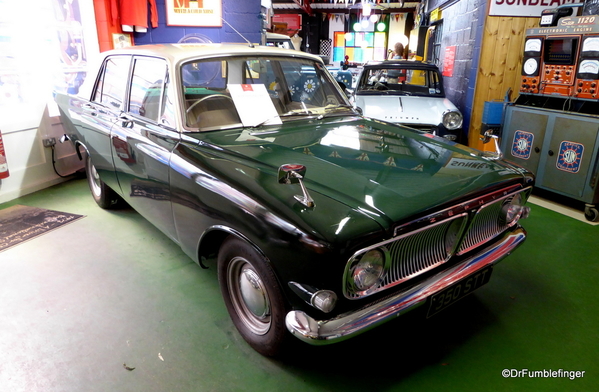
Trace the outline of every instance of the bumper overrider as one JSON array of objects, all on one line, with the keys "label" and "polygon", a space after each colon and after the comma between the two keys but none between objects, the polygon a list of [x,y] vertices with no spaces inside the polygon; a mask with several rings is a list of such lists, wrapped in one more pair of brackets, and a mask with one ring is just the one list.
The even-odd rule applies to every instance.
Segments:
[{"label": "bumper overrider", "polygon": [[491,245],[473,256],[446,270],[434,275],[417,285],[381,301],[356,311],[347,312],[331,319],[323,320],[316,320],[302,311],[296,310],[289,312],[286,317],[286,326],[291,333],[301,340],[314,345],[324,345],[342,341],[368,330],[418,307],[426,303],[428,298],[461,280],[475,274],[479,271],[495,264],[507,256],[525,240],[527,234],[523,228],[519,227],[517,229],[505,234]]}]

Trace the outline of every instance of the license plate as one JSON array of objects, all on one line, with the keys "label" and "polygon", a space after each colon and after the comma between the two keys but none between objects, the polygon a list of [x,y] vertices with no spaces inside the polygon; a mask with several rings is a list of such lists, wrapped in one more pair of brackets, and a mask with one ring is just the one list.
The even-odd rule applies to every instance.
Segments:
[{"label": "license plate", "polygon": [[434,315],[485,284],[490,280],[492,269],[492,267],[487,267],[459,281],[439,292],[431,296],[427,317]]}]

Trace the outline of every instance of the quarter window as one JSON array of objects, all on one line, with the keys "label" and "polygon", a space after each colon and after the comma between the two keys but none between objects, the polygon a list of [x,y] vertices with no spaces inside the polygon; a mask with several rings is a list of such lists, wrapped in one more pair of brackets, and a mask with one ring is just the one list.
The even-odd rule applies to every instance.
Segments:
[{"label": "quarter window", "polygon": [[121,109],[126,89],[129,68],[130,56],[114,56],[107,59],[104,65],[104,69],[96,88],[93,99],[94,102],[100,103],[112,109]]}]

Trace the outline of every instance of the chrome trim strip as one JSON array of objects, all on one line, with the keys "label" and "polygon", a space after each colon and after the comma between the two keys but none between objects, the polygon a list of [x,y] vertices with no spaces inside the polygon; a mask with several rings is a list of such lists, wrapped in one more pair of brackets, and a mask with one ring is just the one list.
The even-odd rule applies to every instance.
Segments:
[{"label": "chrome trim strip", "polygon": [[505,198],[515,194],[529,192],[533,186],[523,187],[519,184],[508,187],[453,206],[401,225],[394,228],[394,237],[398,236],[403,230],[408,230],[415,225],[430,225],[430,224],[447,218],[463,212],[468,212],[473,209],[482,207],[488,204],[491,204],[497,200]]},{"label": "chrome trim strip", "polygon": [[503,238],[472,257],[449,269],[441,272],[433,276],[416,286],[358,311],[349,312],[328,320],[316,320],[299,310],[291,311],[286,315],[286,326],[291,333],[301,340],[314,345],[324,345],[342,341],[372,328],[406,312],[426,303],[427,298],[451,285],[459,280],[501,260],[507,256],[525,240],[527,234],[523,228],[519,227],[514,231],[506,234]]}]

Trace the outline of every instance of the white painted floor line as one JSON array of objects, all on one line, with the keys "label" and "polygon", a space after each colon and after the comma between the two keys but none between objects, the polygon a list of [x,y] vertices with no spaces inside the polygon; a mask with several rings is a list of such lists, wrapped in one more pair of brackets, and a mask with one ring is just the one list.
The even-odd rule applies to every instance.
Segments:
[{"label": "white painted floor line", "polygon": [[535,196],[531,196],[527,201],[531,203],[551,210],[591,225],[599,225],[599,222],[590,222],[584,218],[584,212],[573,208],[569,207]]}]

